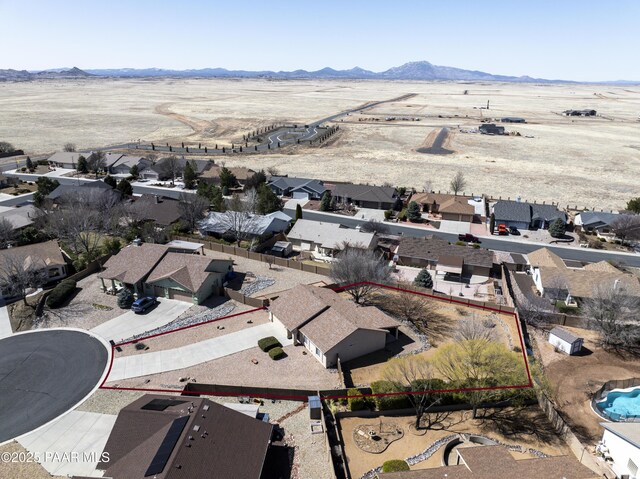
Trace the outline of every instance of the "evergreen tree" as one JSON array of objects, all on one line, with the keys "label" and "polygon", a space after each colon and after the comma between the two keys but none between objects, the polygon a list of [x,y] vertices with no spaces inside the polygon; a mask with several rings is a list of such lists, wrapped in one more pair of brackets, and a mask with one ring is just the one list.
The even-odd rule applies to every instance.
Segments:
[{"label": "evergreen tree", "polygon": [[127,180],[123,179],[117,184],[117,188],[123,195],[127,196],[131,196],[133,195],[133,191],[131,183]]},{"label": "evergreen tree", "polygon": [[134,165],[130,168],[129,173],[134,179],[137,179],[139,176],[139,169],[137,165]]},{"label": "evergreen tree", "polygon": [[397,211],[401,211],[403,208],[403,202],[401,198],[399,196],[395,201],[393,207],[394,210]]},{"label": "evergreen tree", "polygon": [[120,308],[125,309],[129,309],[134,302],[134,298],[133,294],[129,289],[125,287],[118,293],[117,298],[117,304]]},{"label": "evergreen tree", "polygon": [[89,172],[88,168],[88,164],[86,158],[82,155],[80,155],[78,159],[77,166],[77,171],[80,173],[85,174]]},{"label": "evergreen tree", "polygon": [[303,215],[302,212],[302,208],[300,204],[298,203],[296,206],[296,215],[295,219],[298,220],[298,219],[302,219]]},{"label": "evergreen tree", "polygon": [[330,208],[332,211],[336,210],[337,206],[337,197],[333,197],[332,195],[330,206]]},{"label": "evergreen tree", "polygon": [[323,211],[329,211],[331,208],[332,197],[331,193],[328,189],[322,196],[320,204],[320,210]]},{"label": "evergreen tree", "polygon": [[407,216],[410,222],[419,222],[421,219],[421,214],[420,207],[417,202],[413,201],[411,201],[408,206],[407,211]]},{"label": "evergreen tree", "polygon": [[433,281],[430,272],[424,267],[418,274],[414,280],[414,284],[421,287],[429,289],[433,289]]},{"label": "evergreen tree", "polygon": [[196,176],[197,178],[196,172],[190,162],[186,162],[183,172],[183,181],[186,189],[193,189],[195,184]]},{"label": "evergreen tree", "polygon": [[32,171],[34,169],[34,165],[33,162],[29,156],[27,156],[26,163],[26,168],[30,171]]},{"label": "evergreen tree", "polygon": [[490,234],[493,235],[495,230],[495,217],[494,213],[491,213],[490,218],[490,225],[489,223]]},{"label": "evergreen tree", "polygon": [[554,238],[559,238],[563,237],[566,231],[566,223],[560,218],[558,218],[552,222],[549,228],[550,235]]},{"label": "evergreen tree", "polygon": [[213,211],[220,212],[225,212],[225,203],[222,190],[221,188],[212,185],[211,190],[210,202],[210,206]]},{"label": "evergreen tree", "polygon": [[115,178],[109,175],[108,175],[103,179],[104,183],[105,183],[113,188],[116,188],[117,186],[117,182]]},{"label": "evergreen tree", "polygon": [[226,167],[222,167],[220,171],[220,183],[221,187],[234,188],[237,184],[237,180],[234,174]]},{"label": "evergreen tree", "polygon": [[265,215],[282,209],[282,200],[275,194],[271,188],[264,184],[263,184],[258,187],[257,210],[259,214]]},{"label": "evergreen tree", "polygon": [[640,214],[640,197],[638,197],[632,199],[628,201],[626,208],[628,210],[633,212],[637,214]]}]

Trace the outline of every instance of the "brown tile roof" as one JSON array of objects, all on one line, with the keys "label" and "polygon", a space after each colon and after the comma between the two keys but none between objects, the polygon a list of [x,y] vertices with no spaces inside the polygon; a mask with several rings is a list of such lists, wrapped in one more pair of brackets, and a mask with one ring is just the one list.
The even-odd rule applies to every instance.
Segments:
[{"label": "brown tile roof", "polygon": [[420,192],[422,193],[416,193],[411,196],[411,201],[415,201],[418,203],[431,205],[435,202],[437,205],[441,205],[449,201],[458,199],[459,200],[463,200],[466,202],[470,197],[460,195]]},{"label": "brown tile roof", "polygon": [[49,266],[64,265],[66,264],[59,246],[57,240],[50,240],[50,241],[0,250],[0,269],[13,258],[21,258],[24,263],[25,270],[33,265]]},{"label": "brown tile roof", "polygon": [[128,284],[134,284],[142,280],[149,274],[162,258],[167,251],[168,248],[164,245],[145,243],[139,246],[129,246],[124,248],[116,255],[111,257],[104,265],[105,271],[98,274],[98,277],[106,279],[113,279]]},{"label": "brown tile roof", "polygon": [[476,212],[474,206],[470,205],[465,198],[456,197],[448,200],[442,203],[439,208],[439,213],[463,214],[468,215],[472,215]]},{"label": "brown tile roof", "polygon": [[562,259],[557,255],[546,248],[541,248],[539,249],[527,254],[528,259],[530,264],[535,267],[543,266],[560,268],[562,269],[566,268],[566,266]]},{"label": "brown tile roof", "polygon": [[502,446],[476,446],[457,449],[461,459],[461,464],[434,468],[392,473],[380,474],[380,479],[489,479],[514,477],[520,479],[595,479],[600,477],[585,466],[579,463],[574,457],[564,456],[515,460],[506,448]]},{"label": "brown tile roof", "polygon": [[399,326],[398,322],[374,307],[361,307],[342,297],[331,289],[314,287],[309,285],[298,285],[279,296],[276,300],[271,303],[270,310],[276,318],[290,330],[298,329],[326,353],[348,336],[359,329],[382,330]]},{"label": "brown tile roof", "polygon": [[[175,396],[146,395],[126,407],[120,412],[104,450],[110,453],[110,462],[99,464],[98,468],[105,470],[105,477],[116,479],[142,479],[157,452],[174,420],[184,416],[188,419],[162,471],[152,477],[159,479],[188,479],[202,477],[260,479],[272,432],[272,425],[250,417],[203,398]],[[140,409],[154,399],[171,399],[184,402],[168,407],[162,411]]]},{"label": "brown tile roof", "polygon": [[197,292],[213,271],[208,267],[216,260],[200,255],[191,255],[182,253],[170,252],[165,255],[146,280],[147,283],[153,283],[165,279],[170,279],[177,283],[186,289],[191,292]]},{"label": "brown tile roof", "polygon": [[437,262],[441,256],[458,256],[463,258],[465,264],[476,266],[489,267],[493,266],[493,252],[482,248],[474,248],[466,246],[452,245],[445,240],[429,236],[424,238],[406,237],[401,238],[397,255],[407,257],[427,260]]}]

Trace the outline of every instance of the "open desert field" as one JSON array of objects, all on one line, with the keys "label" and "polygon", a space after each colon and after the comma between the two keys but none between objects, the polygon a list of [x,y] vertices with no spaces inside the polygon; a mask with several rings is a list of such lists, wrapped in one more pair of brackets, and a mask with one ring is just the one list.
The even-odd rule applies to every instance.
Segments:
[{"label": "open desert field", "polygon": [[[307,123],[369,102],[385,100],[411,93],[416,95],[400,102],[389,102],[336,120],[340,125],[340,135],[324,147],[292,147],[266,155],[226,156],[226,165],[259,168],[276,166],[281,173],[326,179],[404,185],[422,189],[427,182],[436,190],[446,190],[455,171],[462,170],[468,179],[467,192],[543,201],[558,201],[563,205],[621,209],[630,197],[639,195],[637,179],[640,175],[640,86],[565,84],[544,85],[496,83],[314,80],[202,79],[93,79],[83,80],[0,83],[0,138],[32,154],[52,152],[70,140],[82,148],[101,147],[135,140],[213,144],[238,142],[248,130],[278,122]],[[521,136],[487,136],[463,131],[478,127],[482,118],[500,118],[508,115],[526,118],[527,124],[503,124],[507,131],[519,132]],[[431,132],[447,127],[450,132],[445,144],[452,154],[436,155],[416,152],[437,135]],[[559,114],[566,109],[596,109],[598,117],[566,117]]]}]

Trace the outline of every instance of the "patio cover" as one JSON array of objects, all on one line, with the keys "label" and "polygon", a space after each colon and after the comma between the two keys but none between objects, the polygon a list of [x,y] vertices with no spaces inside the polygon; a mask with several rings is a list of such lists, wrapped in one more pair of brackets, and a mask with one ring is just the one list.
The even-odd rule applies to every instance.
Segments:
[{"label": "patio cover", "polygon": [[440,256],[436,269],[437,272],[442,272],[452,274],[462,275],[463,263],[463,258],[456,256]]}]

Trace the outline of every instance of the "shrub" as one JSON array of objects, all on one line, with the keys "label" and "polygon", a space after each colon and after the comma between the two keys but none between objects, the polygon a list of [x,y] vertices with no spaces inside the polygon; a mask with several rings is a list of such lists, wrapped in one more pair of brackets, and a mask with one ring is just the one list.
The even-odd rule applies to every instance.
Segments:
[{"label": "shrub", "polygon": [[[375,396],[374,402],[378,410],[406,409],[411,407],[410,401],[408,399],[405,395],[392,395],[390,396]],[[398,392],[394,385],[388,381],[382,380],[371,383],[371,389],[374,394]]]},{"label": "shrub", "polygon": [[398,221],[406,221],[407,219],[407,209],[403,209],[398,215],[397,217]]},{"label": "shrub", "polygon": [[55,286],[51,292],[48,296],[46,301],[46,305],[51,308],[56,308],[61,306],[71,295],[75,291],[76,285],[75,280],[65,279]]},{"label": "shrub", "polygon": [[276,347],[274,348],[269,350],[268,354],[272,360],[278,360],[284,358],[286,355],[282,348],[280,347]]},{"label": "shrub", "polygon": [[388,460],[383,463],[382,470],[383,473],[388,473],[406,471],[410,471],[409,465],[403,460]]},{"label": "shrub", "polygon": [[422,268],[414,280],[414,284],[421,287],[429,289],[433,288],[433,281],[430,272],[426,268]]},{"label": "shrub", "polygon": [[384,213],[384,219],[388,221],[392,217],[393,213],[393,211],[391,210],[385,210]]},{"label": "shrub", "polygon": [[278,339],[272,336],[268,337],[266,337],[259,340],[258,342],[258,346],[262,351],[267,352],[274,348],[278,347],[282,348],[282,344],[278,341]]},{"label": "shrub", "polygon": [[350,388],[347,393],[348,397],[347,403],[350,411],[358,411],[362,410],[367,409],[367,403],[366,398],[362,397],[351,397],[353,396],[357,396],[361,394],[359,390],[355,388]]},{"label": "shrub", "polygon": [[134,297],[132,292],[127,288],[125,287],[118,293],[117,298],[117,302],[118,306],[122,309],[130,309],[134,301]]}]

